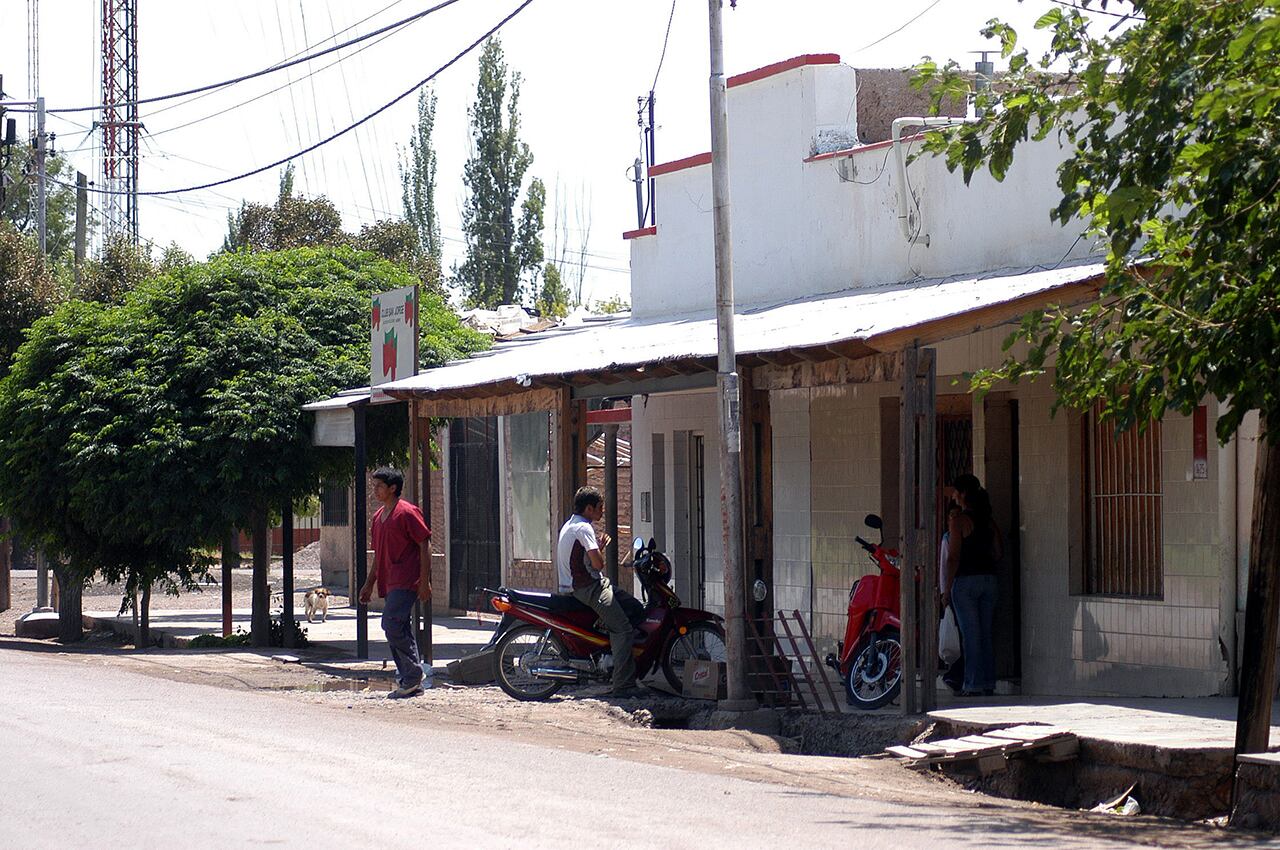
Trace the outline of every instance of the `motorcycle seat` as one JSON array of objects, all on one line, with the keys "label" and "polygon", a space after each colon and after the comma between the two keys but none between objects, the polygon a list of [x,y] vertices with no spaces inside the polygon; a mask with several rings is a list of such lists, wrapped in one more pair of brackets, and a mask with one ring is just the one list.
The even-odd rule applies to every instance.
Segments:
[{"label": "motorcycle seat", "polygon": [[519,590],[507,589],[508,598],[514,603],[555,613],[588,612],[592,610],[571,594],[559,594],[541,591]]}]

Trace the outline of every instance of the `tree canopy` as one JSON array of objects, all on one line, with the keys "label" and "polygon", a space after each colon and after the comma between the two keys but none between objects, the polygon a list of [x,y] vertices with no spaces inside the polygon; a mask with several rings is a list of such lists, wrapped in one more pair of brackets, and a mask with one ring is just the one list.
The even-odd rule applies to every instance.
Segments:
[{"label": "tree canopy", "polygon": [[[158,581],[171,590],[188,585],[203,567],[199,552],[218,542],[227,526],[241,527],[286,501],[315,494],[324,475],[349,464],[340,451],[311,447],[309,417],[300,410],[304,403],[368,381],[368,315],[370,294],[414,283],[409,273],[375,256],[347,248],[302,248],[268,253],[234,252],[147,279],[115,305],[72,301],[36,323],[0,387],[0,509],[54,555],[65,558],[86,577],[99,570],[136,588]],[[458,358],[487,345],[487,339],[465,328],[437,295],[422,298],[424,360]]]},{"label": "tree canopy", "polygon": [[437,101],[434,91],[428,87],[419,93],[417,119],[409,145],[409,150],[400,163],[404,220],[412,228],[419,253],[430,261],[434,274],[434,279],[424,280],[432,289],[441,290],[442,248],[439,219],[435,196],[438,161],[433,142]]},{"label": "tree canopy", "polygon": [[[925,148],[945,155],[950,168],[962,170],[966,180],[980,167],[1002,179],[1022,141],[1058,134],[1071,153],[1057,174],[1062,197],[1050,214],[1058,223],[1081,217],[1107,248],[1107,279],[1099,301],[1078,311],[1053,310],[1028,316],[1014,338],[1029,343],[1030,353],[982,379],[1042,374],[1053,359],[1053,383],[1062,403],[1082,407],[1099,400],[1120,427],[1144,423],[1172,409],[1188,412],[1209,395],[1226,405],[1216,424],[1219,440],[1231,438],[1246,411],[1257,408],[1270,422],[1280,422],[1280,221],[1280,159],[1274,154],[1280,133],[1280,0],[1131,0],[1080,0],[1081,10],[1052,5],[1035,25],[1053,36],[1046,54],[1032,58],[1010,26],[994,20],[985,32],[1000,39],[1010,70],[976,97],[984,118],[958,129],[930,136]],[[917,79],[940,99],[964,93],[969,82],[960,68],[925,62]]]},{"label": "tree canopy", "polygon": [[455,280],[470,305],[492,309],[502,303],[516,303],[536,295],[533,288],[545,256],[541,239],[545,202],[545,186],[534,177],[525,191],[524,180],[533,158],[528,146],[519,139],[519,74],[508,70],[499,39],[486,40],[479,62],[479,76],[475,100],[469,110],[472,132],[472,153],[464,168],[464,183],[468,191],[463,210],[463,228],[468,246],[465,261],[454,269]]}]

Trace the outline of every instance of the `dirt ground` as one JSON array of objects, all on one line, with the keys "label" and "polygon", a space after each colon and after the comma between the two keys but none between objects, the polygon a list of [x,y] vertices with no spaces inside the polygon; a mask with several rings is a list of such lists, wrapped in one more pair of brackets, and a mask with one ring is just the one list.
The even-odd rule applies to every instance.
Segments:
[{"label": "dirt ground", "polygon": [[1204,847],[1256,843],[1256,838],[1210,826],[1145,817],[1122,819],[989,797],[968,791],[938,774],[911,771],[889,759],[799,755],[803,742],[786,734],[805,725],[785,722],[771,734],[736,728],[662,728],[673,725],[706,726],[714,719],[706,705],[661,697],[609,701],[564,694],[542,703],[523,703],[510,699],[498,687],[457,687],[444,680],[417,699],[392,701],[384,696],[392,684],[392,671],[370,662],[302,655],[301,663],[285,663],[254,652],[153,650],[142,652],[94,641],[74,647],[0,636],[0,655],[6,652],[51,653],[89,665],[110,665],[172,680],[236,689],[285,693],[297,700],[331,707],[335,711],[355,711],[406,724],[424,724],[604,756],[783,785],[798,791],[913,804],[949,805],[999,817],[1024,830],[1040,824],[1130,841],[1136,845]]}]

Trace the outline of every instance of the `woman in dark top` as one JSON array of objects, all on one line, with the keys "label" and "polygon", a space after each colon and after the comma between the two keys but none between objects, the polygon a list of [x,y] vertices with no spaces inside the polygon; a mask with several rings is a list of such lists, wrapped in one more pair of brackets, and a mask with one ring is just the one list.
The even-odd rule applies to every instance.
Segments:
[{"label": "woman in dark top", "polygon": [[992,638],[995,608],[998,594],[996,565],[1002,556],[1003,540],[992,518],[989,496],[973,475],[962,475],[955,482],[956,498],[961,510],[951,513],[948,523],[948,548],[946,578],[942,590],[943,606],[949,602],[954,608],[960,632],[965,665],[962,696],[993,695],[995,686],[994,650]]}]

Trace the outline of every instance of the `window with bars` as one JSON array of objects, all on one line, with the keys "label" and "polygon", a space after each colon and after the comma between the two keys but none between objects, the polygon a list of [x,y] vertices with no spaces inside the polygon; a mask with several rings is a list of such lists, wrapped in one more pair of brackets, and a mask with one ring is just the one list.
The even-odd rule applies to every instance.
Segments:
[{"label": "window with bars", "polygon": [[1162,597],[1162,525],[1161,422],[1153,421],[1140,433],[1135,427],[1117,435],[1113,423],[1101,421],[1096,407],[1083,421],[1084,570],[1081,591],[1086,594],[1152,598]]},{"label": "window with bars", "polygon": [[321,526],[345,526],[349,523],[348,492],[348,485],[342,482],[326,482],[321,492]]}]

